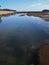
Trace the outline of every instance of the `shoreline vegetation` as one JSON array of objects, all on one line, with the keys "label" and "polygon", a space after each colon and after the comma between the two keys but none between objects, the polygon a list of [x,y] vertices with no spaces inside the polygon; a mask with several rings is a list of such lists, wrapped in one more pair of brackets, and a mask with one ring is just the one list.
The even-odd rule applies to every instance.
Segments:
[{"label": "shoreline vegetation", "polygon": [[25,16],[25,14],[28,16],[33,16],[42,18],[47,21],[49,21],[49,10],[36,11],[19,11],[8,9],[0,9],[0,17],[4,16],[8,16],[16,14],[20,14],[20,16]]}]

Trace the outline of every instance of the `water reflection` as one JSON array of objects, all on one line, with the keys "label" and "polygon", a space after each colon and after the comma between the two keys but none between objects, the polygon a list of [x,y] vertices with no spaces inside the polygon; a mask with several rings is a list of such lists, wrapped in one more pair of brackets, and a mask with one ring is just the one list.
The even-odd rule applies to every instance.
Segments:
[{"label": "water reflection", "polygon": [[45,21],[37,17],[33,17],[25,16],[27,15],[20,17],[22,16],[16,15],[8,17],[3,17],[2,20],[3,23],[1,23],[0,28],[0,65],[2,64],[2,65],[6,64],[4,65],[27,65],[25,64],[30,65],[32,63],[35,65],[39,64],[38,63],[37,59],[38,57],[37,53],[38,55],[38,48],[40,45],[40,41],[42,41],[46,39],[49,39],[49,34],[45,32],[45,30],[47,27],[49,23],[47,24],[46,25]]},{"label": "water reflection", "polygon": [[3,17],[0,17],[0,22],[1,24],[2,20],[1,18]]}]

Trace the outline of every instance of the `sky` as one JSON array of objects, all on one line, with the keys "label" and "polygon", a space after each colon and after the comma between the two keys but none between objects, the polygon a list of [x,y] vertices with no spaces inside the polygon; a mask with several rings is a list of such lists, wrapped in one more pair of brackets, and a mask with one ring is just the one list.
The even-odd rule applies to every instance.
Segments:
[{"label": "sky", "polygon": [[44,9],[49,9],[49,0],[0,0],[0,3],[1,7],[0,8],[6,8],[4,9],[8,8],[6,9],[11,9],[19,11],[40,11]]}]

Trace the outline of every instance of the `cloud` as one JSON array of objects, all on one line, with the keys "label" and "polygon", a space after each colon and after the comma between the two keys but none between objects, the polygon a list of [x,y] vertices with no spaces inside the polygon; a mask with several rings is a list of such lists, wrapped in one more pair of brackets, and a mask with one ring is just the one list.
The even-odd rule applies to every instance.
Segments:
[{"label": "cloud", "polygon": [[39,10],[48,9],[49,9],[49,4],[37,3],[35,4],[33,4],[27,7],[27,9]]},{"label": "cloud", "polygon": [[43,4],[40,3],[36,3],[38,4],[32,4],[31,7],[39,6]]}]

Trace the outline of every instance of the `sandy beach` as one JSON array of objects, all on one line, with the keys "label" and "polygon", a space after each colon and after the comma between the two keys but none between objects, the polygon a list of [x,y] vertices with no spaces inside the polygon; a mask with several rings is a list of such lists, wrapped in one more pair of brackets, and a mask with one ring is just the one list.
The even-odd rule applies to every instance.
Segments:
[{"label": "sandy beach", "polygon": [[0,16],[5,16],[12,15],[16,13],[15,11],[0,11]]}]

